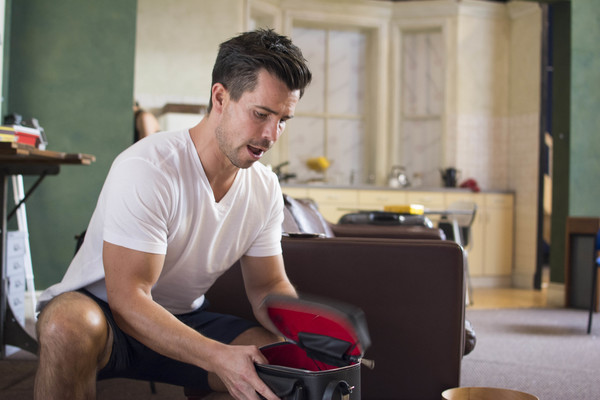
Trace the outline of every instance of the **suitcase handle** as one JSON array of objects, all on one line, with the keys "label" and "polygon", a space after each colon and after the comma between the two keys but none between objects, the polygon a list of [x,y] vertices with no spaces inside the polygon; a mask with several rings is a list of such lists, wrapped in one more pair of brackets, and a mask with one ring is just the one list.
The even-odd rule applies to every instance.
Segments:
[{"label": "suitcase handle", "polygon": [[[304,390],[301,380],[296,378],[289,378],[280,376],[266,375],[259,372],[258,375],[274,393],[277,396],[283,399],[290,400],[304,400]],[[259,395],[262,400],[264,397]]]},{"label": "suitcase handle", "polygon": [[340,400],[349,400],[351,394],[355,386],[350,386],[347,382],[342,380],[337,382],[331,381],[327,386],[324,392],[322,400],[334,400],[333,396],[337,390],[341,395]]}]

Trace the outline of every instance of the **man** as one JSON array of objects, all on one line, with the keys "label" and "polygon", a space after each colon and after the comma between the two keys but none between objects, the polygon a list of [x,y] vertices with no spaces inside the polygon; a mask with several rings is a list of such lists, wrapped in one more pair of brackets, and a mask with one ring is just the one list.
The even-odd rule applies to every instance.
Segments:
[{"label": "man", "polygon": [[[297,296],[285,273],[281,253],[282,196],[276,177],[257,161],[278,139],[312,76],[299,49],[286,38],[271,31],[259,30],[245,33],[222,44],[214,67],[208,115],[189,131],[158,133],[145,138],[119,155],[111,167],[86,233],[86,238],[61,282],[45,291],[40,300],[43,308],[37,326],[40,349],[38,370],[35,382],[35,394],[38,399],[94,398],[96,379],[120,376],[183,385],[203,386],[218,391],[228,391],[235,399],[259,399],[257,392],[269,400],[277,398],[255,373],[254,362],[266,362],[257,347],[278,340],[261,304],[267,294]],[[216,279],[240,258],[248,297],[260,326],[229,316],[214,314],[205,310],[204,294]]]}]

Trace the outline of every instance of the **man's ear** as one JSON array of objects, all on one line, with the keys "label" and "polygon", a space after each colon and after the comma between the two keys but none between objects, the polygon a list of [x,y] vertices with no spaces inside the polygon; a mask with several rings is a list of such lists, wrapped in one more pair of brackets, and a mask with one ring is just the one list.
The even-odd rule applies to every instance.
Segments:
[{"label": "man's ear", "polygon": [[212,87],[212,99],[213,109],[216,108],[218,112],[221,112],[223,107],[225,103],[228,99],[228,92],[226,88],[220,83],[215,83]]}]

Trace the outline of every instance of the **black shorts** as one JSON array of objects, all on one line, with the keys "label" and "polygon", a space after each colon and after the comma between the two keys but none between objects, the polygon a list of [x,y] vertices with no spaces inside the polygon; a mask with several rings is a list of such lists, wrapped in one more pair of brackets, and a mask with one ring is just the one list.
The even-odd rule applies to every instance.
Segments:
[{"label": "black shorts", "polygon": [[[124,332],[117,326],[108,304],[85,290],[80,291],[94,300],[102,309],[113,331],[113,343],[111,356],[106,366],[98,372],[97,379],[124,378],[161,382],[181,386],[188,386],[209,390],[206,371],[196,366],[168,358],[152,350]],[[255,322],[248,321],[234,316],[215,313],[207,311],[208,301],[205,300],[204,304],[198,310],[188,313],[175,316],[181,321],[207,337],[228,344],[247,329],[258,326]]]}]

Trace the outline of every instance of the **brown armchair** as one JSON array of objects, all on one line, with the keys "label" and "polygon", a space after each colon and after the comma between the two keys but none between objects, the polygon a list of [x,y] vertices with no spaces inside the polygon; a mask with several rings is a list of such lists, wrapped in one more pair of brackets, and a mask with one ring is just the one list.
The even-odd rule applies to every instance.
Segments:
[{"label": "brown armchair", "polygon": [[[462,249],[453,241],[357,238],[335,238],[283,238],[282,242],[286,271],[299,292],[332,298],[358,306],[365,312],[372,342],[364,357],[376,361],[373,371],[363,367],[361,389],[363,399],[439,399],[442,391],[460,385],[460,371],[464,342],[464,296],[465,292]],[[236,265],[220,278],[207,294],[213,310],[253,318],[245,293],[240,268]]]},{"label": "brown armchair", "polygon": [[[465,289],[462,248],[452,241],[441,240],[443,236],[438,229],[410,226],[337,226],[324,220],[314,203],[287,198],[283,231],[324,233],[326,238],[282,238],[283,254],[287,273],[299,292],[332,298],[358,306],[365,312],[372,342],[364,357],[376,361],[373,371],[363,367],[361,389],[363,399],[439,399],[443,390],[459,386],[461,362],[464,350],[464,304]],[[239,266],[235,265],[219,279],[207,294],[213,310],[253,318],[250,306],[245,296],[242,276]],[[187,387],[186,394],[191,395],[194,391]],[[343,233],[340,227],[349,229]]]}]

